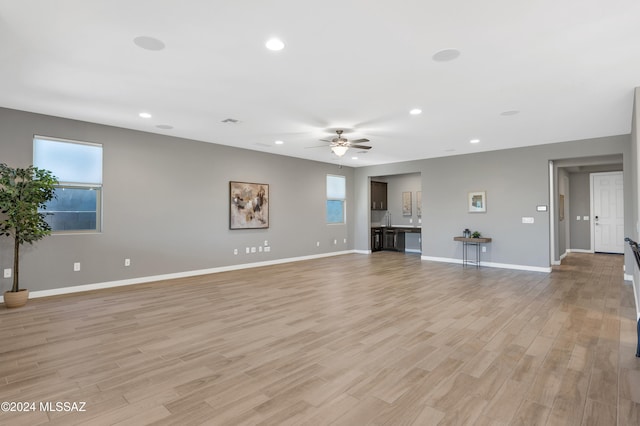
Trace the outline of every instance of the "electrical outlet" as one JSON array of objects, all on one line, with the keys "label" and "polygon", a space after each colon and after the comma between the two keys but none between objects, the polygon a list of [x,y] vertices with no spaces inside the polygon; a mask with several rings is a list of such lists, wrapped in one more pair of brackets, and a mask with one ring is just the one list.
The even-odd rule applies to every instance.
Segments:
[{"label": "electrical outlet", "polygon": [[413,222],[413,218],[410,218],[409,221],[410,224],[414,223]]},{"label": "electrical outlet", "polygon": [[238,249],[237,248],[233,250],[233,254],[236,255],[238,255]]},{"label": "electrical outlet", "polygon": [[251,253],[256,253],[256,247],[251,247]]},{"label": "electrical outlet", "polygon": [[577,216],[576,219],[578,221],[582,220],[581,219],[581,216]]},{"label": "electrical outlet", "polygon": [[5,268],[3,272],[3,277],[6,278],[11,278],[12,274],[12,269],[10,268]]},{"label": "electrical outlet", "polygon": [[343,240],[344,245],[345,244],[347,243],[347,239],[345,237]]},{"label": "electrical outlet", "polygon": [[75,262],[73,265],[73,271],[79,271],[81,270],[81,266],[80,262]]},{"label": "electrical outlet", "polygon": [[317,248],[318,247],[320,246],[320,242],[318,240],[316,243]]},{"label": "electrical outlet", "polygon": [[486,246],[482,246],[482,252],[486,252],[487,247]]},{"label": "electrical outlet", "polygon": [[268,246],[264,248],[265,253],[266,252],[270,252],[271,248],[272,247]]},{"label": "electrical outlet", "polygon": [[262,246],[258,246],[258,250],[259,252],[263,252],[263,247]]},{"label": "electrical outlet", "polygon": [[131,260],[128,258],[127,257],[124,261],[124,266],[127,267],[131,265]]},{"label": "electrical outlet", "polygon": [[249,254],[250,252],[250,248],[248,247],[246,247],[246,254]]},{"label": "electrical outlet", "polygon": [[337,243],[337,239],[334,239],[333,242],[334,245],[338,244]]}]

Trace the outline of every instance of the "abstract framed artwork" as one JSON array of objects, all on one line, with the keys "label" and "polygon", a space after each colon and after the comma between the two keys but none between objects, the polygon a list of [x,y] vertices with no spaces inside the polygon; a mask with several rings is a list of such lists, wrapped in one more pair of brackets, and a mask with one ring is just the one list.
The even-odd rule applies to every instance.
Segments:
[{"label": "abstract framed artwork", "polygon": [[230,181],[229,185],[230,191],[230,222],[229,227],[231,230],[242,229],[264,229],[269,228],[269,184]]},{"label": "abstract framed artwork", "polygon": [[468,211],[471,213],[486,213],[486,191],[477,191],[475,192],[468,192]]}]

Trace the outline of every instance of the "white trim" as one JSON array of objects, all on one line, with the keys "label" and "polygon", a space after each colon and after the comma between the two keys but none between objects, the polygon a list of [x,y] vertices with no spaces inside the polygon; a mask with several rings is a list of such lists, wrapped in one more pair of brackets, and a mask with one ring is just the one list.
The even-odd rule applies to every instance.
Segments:
[{"label": "white trim", "polygon": [[592,250],[582,249],[568,249],[567,252],[570,253],[587,253],[592,254],[596,253]]},{"label": "white trim", "polygon": [[[197,270],[143,277],[114,281],[90,284],[29,292],[29,298],[36,298],[75,293],[110,288],[146,283],[150,282],[212,274],[222,272],[252,268],[306,260],[328,257],[347,254],[358,253],[354,250],[342,251],[274,260],[244,264],[239,264],[220,267]],[[0,296],[0,302],[4,302],[4,297]]]},{"label": "white trim", "polygon": [[406,249],[403,251],[407,252],[412,253],[421,253],[423,252],[419,249]]},{"label": "white trim", "polygon": [[570,250],[565,251],[560,257],[560,261],[561,261],[568,255],[569,251]]},{"label": "white trim", "polygon": [[549,217],[549,237],[550,263],[555,265],[555,246],[556,242],[555,238],[556,224],[555,196],[556,193],[554,183],[555,185],[554,172],[554,163],[551,159],[549,162],[549,208],[550,212]]},{"label": "white trim", "polygon": [[556,265],[555,266],[561,265],[561,261],[555,261],[555,259],[552,263],[552,265]]},{"label": "white trim", "polygon": [[[505,264],[501,263],[487,262],[481,262],[481,266],[485,267],[489,267],[507,269],[522,270],[526,271],[539,272],[550,273],[553,269],[550,267],[538,267],[526,265]],[[427,256],[422,256],[421,259],[423,260],[441,262],[451,263],[462,264],[462,259],[448,258],[437,257]]]}]

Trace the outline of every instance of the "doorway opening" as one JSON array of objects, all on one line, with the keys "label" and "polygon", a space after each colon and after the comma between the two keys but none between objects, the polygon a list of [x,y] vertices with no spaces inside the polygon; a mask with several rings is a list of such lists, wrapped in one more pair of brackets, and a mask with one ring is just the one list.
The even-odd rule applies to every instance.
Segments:
[{"label": "doorway opening", "polygon": [[[618,248],[601,245],[614,243],[621,233],[620,243],[624,242],[623,172],[623,154],[605,156],[576,158],[550,161],[550,203],[551,207],[550,234],[550,253],[552,265],[559,265],[564,257],[571,252],[594,253],[598,251],[615,253],[624,251],[624,247]],[[601,176],[607,181],[606,188],[596,188],[599,199],[595,199],[593,186],[594,176]],[[603,207],[608,221],[611,214],[616,216],[617,224],[603,226]],[[608,186],[613,180],[621,185],[613,189]],[[616,203],[612,208],[611,202]]]}]

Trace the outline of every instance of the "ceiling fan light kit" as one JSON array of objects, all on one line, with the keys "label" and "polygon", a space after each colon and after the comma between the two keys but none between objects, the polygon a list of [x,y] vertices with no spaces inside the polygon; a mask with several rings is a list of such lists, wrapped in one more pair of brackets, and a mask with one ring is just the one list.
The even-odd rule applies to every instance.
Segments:
[{"label": "ceiling fan light kit", "polygon": [[343,130],[336,130],[338,137],[330,140],[321,139],[321,141],[330,143],[330,147],[332,152],[339,157],[341,157],[347,152],[349,148],[356,148],[366,150],[372,149],[370,146],[360,145],[358,144],[365,142],[369,142],[369,140],[364,138],[355,140],[350,142],[346,138],[342,137]]},{"label": "ceiling fan light kit", "polygon": [[341,145],[337,145],[331,147],[332,152],[339,157],[341,157],[347,152],[348,148],[348,146]]}]

